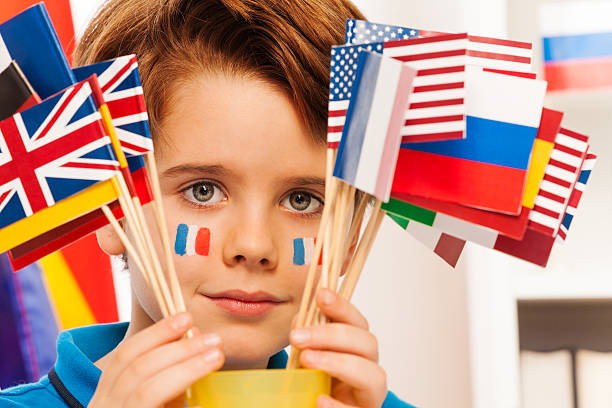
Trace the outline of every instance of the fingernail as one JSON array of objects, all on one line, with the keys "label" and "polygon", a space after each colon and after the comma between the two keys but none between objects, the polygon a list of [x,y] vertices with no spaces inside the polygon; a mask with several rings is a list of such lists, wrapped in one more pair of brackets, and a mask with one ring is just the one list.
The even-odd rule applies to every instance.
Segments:
[{"label": "fingernail", "polygon": [[221,354],[220,350],[215,348],[215,349],[210,350],[203,354],[202,358],[205,363],[212,363],[216,362],[221,358]]},{"label": "fingernail", "polygon": [[335,297],[334,293],[333,293],[328,289],[322,289],[319,294],[319,298],[322,304],[329,305],[334,302]]},{"label": "fingernail", "polygon": [[306,343],[310,340],[311,336],[310,334],[310,330],[306,329],[303,329],[299,328],[301,329],[296,329],[292,330],[290,335],[291,337],[292,342],[300,344]]},{"label": "fingernail", "polygon": [[208,347],[212,347],[217,346],[221,344],[221,339],[219,335],[212,333],[207,334],[203,335],[203,339],[204,345]]},{"label": "fingernail", "polygon": [[186,328],[190,323],[190,316],[186,313],[182,313],[175,315],[172,319],[171,324],[172,328],[176,330],[181,330]]}]

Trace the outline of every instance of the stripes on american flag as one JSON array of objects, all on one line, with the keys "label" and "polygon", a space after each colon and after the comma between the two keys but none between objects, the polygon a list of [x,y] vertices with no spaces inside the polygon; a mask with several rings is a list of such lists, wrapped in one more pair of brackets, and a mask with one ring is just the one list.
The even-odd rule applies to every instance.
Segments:
[{"label": "stripes on american flag", "polygon": [[465,137],[465,66],[467,62],[467,34],[450,34],[430,37],[385,42],[383,54],[407,63],[413,68],[417,70],[417,75],[414,81],[414,86],[402,131],[402,142],[421,142],[460,139]]},{"label": "stripes on american flag", "polygon": [[530,212],[528,227],[554,237],[559,229],[564,213],[577,180],[588,149],[588,137],[566,129],[561,128],[555,139],[555,142],[548,165],[546,166],[544,178],[542,182],[533,208]]},{"label": "stripes on american flag", "polygon": [[557,240],[561,241],[565,241],[570,226],[572,222],[585,189],[590,176],[591,172],[595,165],[597,158],[597,156],[589,151],[587,154],[582,166],[578,180],[575,185],[571,195],[557,235]]},{"label": "stripes on american flag", "polygon": [[351,95],[351,89],[356,76],[359,50],[364,49],[373,52],[382,53],[382,43],[372,43],[374,44],[352,46],[350,45],[332,47],[331,54],[330,77],[330,90],[328,110],[328,148],[337,148],[341,139],[347,112]]}]

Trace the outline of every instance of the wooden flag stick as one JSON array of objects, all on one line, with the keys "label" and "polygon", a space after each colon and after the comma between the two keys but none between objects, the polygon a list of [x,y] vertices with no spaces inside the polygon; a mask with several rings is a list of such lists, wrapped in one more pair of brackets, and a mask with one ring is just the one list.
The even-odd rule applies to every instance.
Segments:
[{"label": "wooden flag stick", "polygon": [[177,313],[176,307],[176,303],[172,296],[165,276],[163,272],[159,258],[155,249],[149,229],[145,219],[143,210],[138,197],[134,197],[133,201],[136,208],[136,214],[142,226],[144,234],[146,246],[148,247],[152,256],[153,266],[153,270],[162,289],[162,292],[169,301],[169,310],[172,315]]},{"label": "wooden flag stick", "polygon": [[[177,309],[180,313],[186,311],[186,305],[180,287],[172,255],[168,234],[166,233],[167,223],[163,206],[161,190],[156,162],[153,152],[149,152],[145,155],[147,167],[150,172],[149,177],[154,198],[153,207],[156,219],[158,230],[162,243],[164,249],[170,284],[174,299],[177,303]],[[193,337],[191,330],[188,333],[188,337]]]},{"label": "wooden flag stick", "polygon": [[336,239],[337,242],[334,251],[335,255],[331,272],[330,284],[330,288],[336,292],[342,266],[345,261],[348,248],[346,244],[347,243],[348,235],[347,229],[353,214],[355,193],[355,188],[352,186],[348,186],[345,189],[344,201],[340,210],[339,219],[340,217],[340,226]]},{"label": "wooden flag stick", "polygon": [[[128,238],[125,232],[112,213],[108,206],[103,206],[102,210],[119,237],[130,257],[138,267],[140,272],[151,288],[158,303],[163,316],[166,317],[169,315],[169,311],[159,286],[152,275],[148,260],[143,263],[137,251]],[[122,207],[126,220],[128,219],[126,215],[127,212],[123,204]],[[120,203],[124,201],[125,196],[120,195]]]},{"label": "wooden flag stick", "polygon": [[339,292],[345,299],[350,300],[360,276],[364,265],[372,246],[385,214],[385,211],[380,209],[382,202],[377,200],[361,240],[347,271],[346,277]]},{"label": "wooden flag stick", "polygon": [[152,273],[153,278],[152,281],[153,286],[158,285],[162,294],[163,306],[169,314],[173,314],[174,307],[172,299],[165,283],[165,279],[160,280],[159,274],[155,272],[155,267],[153,261],[153,254],[154,248],[147,243],[147,236],[142,223],[137,214],[134,203],[130,198],[130,193],[121,173],[118,177],[121,192],[119,199],[124,215],[138,242],[145,268]]}]

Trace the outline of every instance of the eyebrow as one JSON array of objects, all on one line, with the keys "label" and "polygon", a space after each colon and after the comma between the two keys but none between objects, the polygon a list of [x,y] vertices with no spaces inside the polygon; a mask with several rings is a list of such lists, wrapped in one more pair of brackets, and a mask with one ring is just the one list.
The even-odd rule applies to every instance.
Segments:
[{"label": "eyebrow", "polygon": [[185,164],[182,165],[174,166],[162,172],[162,177],[175,177],[181,175],[187,174],[194,175],[202,175],[225,176],[232,173],[222,165],[205,165]]},{"label": "eyebrow", "polygon": [[287,184],[299,186],[318,186],[324,188],[325,186],[325,179],[317,177],[294,177],[284,180]]}]

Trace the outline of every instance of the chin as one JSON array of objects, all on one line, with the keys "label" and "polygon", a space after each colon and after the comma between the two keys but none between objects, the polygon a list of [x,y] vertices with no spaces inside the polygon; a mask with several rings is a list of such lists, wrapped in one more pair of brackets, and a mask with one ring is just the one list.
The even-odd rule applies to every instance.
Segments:
[{"label": "chin", "polygon": [[240,339],[223,337],[224,341],[225,364],[222,370],[266,368],[269,358],[283,349],[286,345],[280,344],[267,336],[265,336],[255,339],[245,336]]}]

